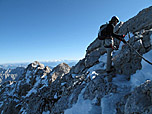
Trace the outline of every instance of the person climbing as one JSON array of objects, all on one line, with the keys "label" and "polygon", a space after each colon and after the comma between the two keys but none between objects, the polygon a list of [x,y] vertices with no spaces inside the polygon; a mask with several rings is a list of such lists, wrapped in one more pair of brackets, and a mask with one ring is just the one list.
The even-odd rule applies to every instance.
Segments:
[{"label": "person climbing", "polygon": [[100,32],[99,30],[98,36],[99,40],[103,40],[105,42],[103,43],[105,48],[106,48],[107,54],[107,61],[106,72],[109,73],[112,71],[112,51],[114,50],[118,50],[119,46],[115,46],[114,42],[114,38],[115,38],[123,42],[124,43],[126,43],[125,38],[124,40],[125,35],[119,35],[115,33],[114,34],[114,29],[118,22],[119,22],[119,18],[117,16],[113,16],[109,22],[109,23],[105,25],[100,27]]}]

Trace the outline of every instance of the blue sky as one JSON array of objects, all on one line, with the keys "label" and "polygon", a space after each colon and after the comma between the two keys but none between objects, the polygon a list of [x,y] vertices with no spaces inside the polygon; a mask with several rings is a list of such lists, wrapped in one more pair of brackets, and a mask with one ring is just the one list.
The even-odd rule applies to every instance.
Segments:
[{"label": "blue sky", "polygon": [[45,61],[62,59],[78,60],[84,58],[86,51],[88,45],[96,38],[98,31],[100,25],[108,22],[113,15],[117,15],[121,21],[126,21],[130,18],[136,15],[139,11],[152,5],[152,0],[0,0],[0,48],[1,52],[0,57],[0,64],[6,63],[27,62],[32,62],[36,60],[41,61]]}]

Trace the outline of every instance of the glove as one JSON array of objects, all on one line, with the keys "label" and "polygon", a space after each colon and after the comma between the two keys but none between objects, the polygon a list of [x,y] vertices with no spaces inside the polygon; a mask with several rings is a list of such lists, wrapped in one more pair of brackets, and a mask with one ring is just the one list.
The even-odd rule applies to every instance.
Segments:
[{"label": "glove", "polygon": [[121,35],[121,38],[124,38],[125,36],[126,35]]}]

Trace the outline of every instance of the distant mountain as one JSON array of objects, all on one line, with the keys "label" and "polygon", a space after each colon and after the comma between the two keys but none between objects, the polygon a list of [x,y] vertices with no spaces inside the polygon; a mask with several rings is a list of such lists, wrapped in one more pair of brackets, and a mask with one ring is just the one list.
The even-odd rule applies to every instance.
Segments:
[{"label": "distant mountain", "polygon": [[14,69],[6,69],[0,68],[0,85],[7,81],[16,81],[21,77],[24,72],[25,68],[23,67],[18,67]]},{"label": "distant mountain", "polygon": [[[13,64],[6,64],[0,65],[0,85],[7,81],[16,81],[20,78],[18,77],[21,77],[23,73],[25,68],[30,64],[28,63],[15,63]],[[58,65],[62,63],[66,63],[67,64],[71,67],[75,65],[77,61],[75,60],[54,60],[56,61],[51,61],[41,62],[45,65],[43,66],[47,66],[51,69],[52,69]]]},{"label": "distant mountain", "polygon": [[28,67],[26,66],[30,63],[11,63],[13,64],[9,63],[11,64],[7,63],[9,64],[2,64],[1,63],[0,68],[5,69],[14,69],[18,67],[25,67],[23,68]]},{"label": "distant mountain", "polygon": [[[45,65],[45,66],[49,66],[52,70],[53,68],[54,67],[58,65],[58,64],[65,63],[69,65],[71,67],[75,65],[78,61],[79,60],[55,60],[53,61],[42,61],[41,63]],[[0,68],[5,69],[14,69],[18,67],[22,67],[26,68],[28,66],[29,62],[25,63],[16,63],[8,64],[10,63],[6,64],[2,64],[1,63]]]},{"label": "distant mountain", "polygon": [[47,66],[51,67],[49,68],[57,66],[58,64],[65,63],[69,65],[71,67],[75,65],[78,61],[79,60],[54,60],[56,61],[52,61],[40,62],[46,66]]}]

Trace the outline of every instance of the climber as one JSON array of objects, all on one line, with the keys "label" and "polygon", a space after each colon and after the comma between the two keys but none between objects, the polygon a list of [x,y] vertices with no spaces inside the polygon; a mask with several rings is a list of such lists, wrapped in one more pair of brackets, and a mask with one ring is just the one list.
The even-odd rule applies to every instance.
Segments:
[{"label": "climber", "polygon": [[118,50],[119,46],[115,46],[114,43],[114,38],[116,38],[124,43],[126,43],[126,41],[124,39],[125,35],[119,35],[114,33],[114,28],[117,24],[119,22],[119,18],[117,16],[113,16],[109,22],[110,23],[106,25],[104,29],[103,28],[102,31],[100,26],[100,36],[98,32],[98,36],[99,40],[103,40],[105,42],[103,43],[105,48],[106,48],[107,54],[107,61],[106,72],[109,73],[112,71],[112,59],[111,61],[112,57],[112,51],[114,50]]}]

